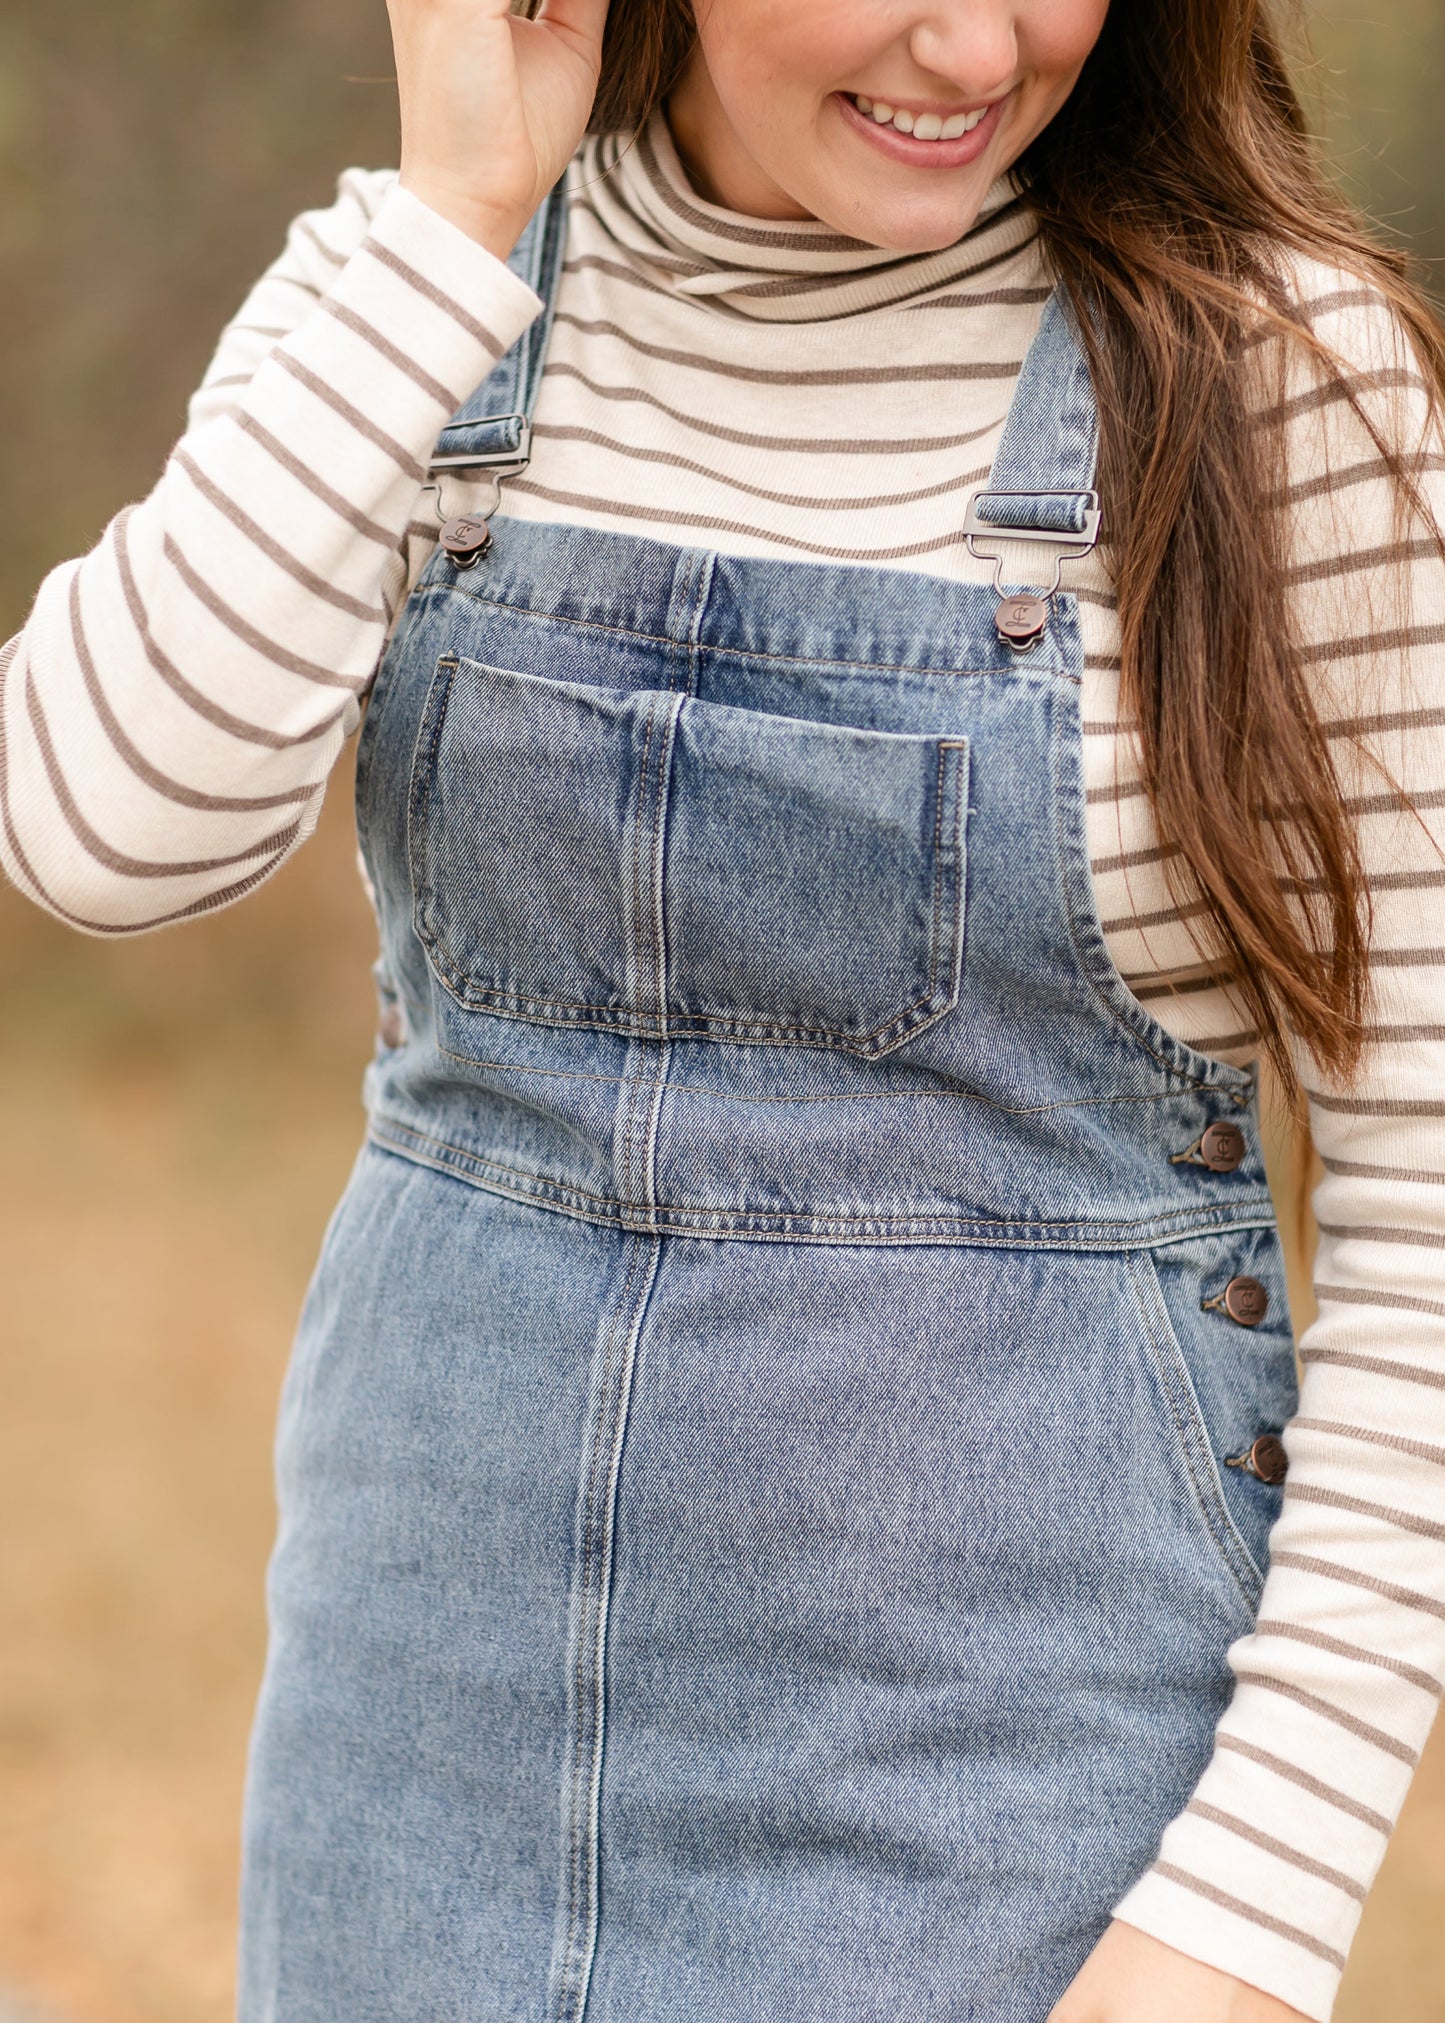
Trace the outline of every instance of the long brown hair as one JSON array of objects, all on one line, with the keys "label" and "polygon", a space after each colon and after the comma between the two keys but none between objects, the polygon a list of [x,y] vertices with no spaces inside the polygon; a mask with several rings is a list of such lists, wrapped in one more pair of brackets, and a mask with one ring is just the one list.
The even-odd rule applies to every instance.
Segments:
[{"label": "long brown hair", "polygon": [[[1038,216],[1052,269],[1074,302],[1100,403],[1100,474],[1122,634],[1123,710],[1138,721],[1143,772],[1171,886],[1219,980],[1228,980],[1287,1090],[1295,1087],[1288,1035],[1295,1033],[1321,1069],[1346,1078],[1359,1063],[1368,1006],[1369,903],[1354,826],[1311,695],[1306,663],[1290,622],[1282,505],[1284,426],[1261,427],[1257,379],[1245,368],[1269,334],[1311,354],[1324,398],[1348,400],[1367,426],[1405,511],[1424,511],[1410,452],[1369,418],[1343,372],[1292,305],[1284,275],[1291,254],[1311,255],[1347,272],[1393,312],[1438,403],[1445,403],[1445,334],[1402,254],[1380,243],[1334,187],[1308,134],[1279,39],[1260,0],[1116,0],[1073,95],[1016,167]],[[606,133],[639,126],[676,82],[695,38],[690,0],[612,0],[592,128]]]}]

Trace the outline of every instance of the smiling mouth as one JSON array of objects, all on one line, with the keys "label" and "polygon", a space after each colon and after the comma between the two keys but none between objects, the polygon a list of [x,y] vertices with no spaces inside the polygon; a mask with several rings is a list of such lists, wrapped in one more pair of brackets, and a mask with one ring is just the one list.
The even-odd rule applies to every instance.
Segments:
[{"label": "smiling mouth", "polygon": [[896,109],[884,99],[875,100],[859,93],[845,94],[859,111],[879,125],[890,125],[897,131],[922,141],[955,140],[972,131],[994,108],[992,104],[946,116],[930,112],[916,114],[904,108]]}]

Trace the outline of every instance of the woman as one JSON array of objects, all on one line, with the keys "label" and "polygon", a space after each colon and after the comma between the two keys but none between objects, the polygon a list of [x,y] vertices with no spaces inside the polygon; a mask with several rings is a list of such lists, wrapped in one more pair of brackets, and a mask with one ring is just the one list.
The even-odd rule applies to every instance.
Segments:
[{"label": "woman", "polygon": [[[1445,1672],[1440,924],[1432,912],[1445,680],[1439,412],[1445,345],[1416,292],[1326,188],[1252,0],[805,0],[613,1],[551,0],[528,22],[496,0],[391,0],[404,126],[400,178],[347,172],[333,210],[305,218],[226,336],[157,492],[51,579],[1,661],[4,863],[21,889],[88,932],[139,932],[240,897],[301,842],[366,694],[357,808],[383,938],[369,1142],[326,1240],[283,1403],[272,1643],[248,1791],[242,2017],[874,2022],[894,2013],[1064,2023],[1324,2017]],[[1320,1320],[1304,1337],[1302,1405],[1255,1114],[1255,1056],[1300,1079],[1323,1160]]]}]

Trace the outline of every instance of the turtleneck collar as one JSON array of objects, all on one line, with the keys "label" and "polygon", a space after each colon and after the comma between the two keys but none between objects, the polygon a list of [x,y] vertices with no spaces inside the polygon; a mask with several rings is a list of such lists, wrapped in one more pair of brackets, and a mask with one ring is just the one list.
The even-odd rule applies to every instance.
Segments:
[{"label": "turtleneck collar", "polygon": [[683,298],[703,299],[723,310],[761,320],[811,322],[872,310],[909,306],[942,290],[976,299],[1002,289],[1037,283],[1041,266],[1036,221],[1007,176],[994,185],[973,228],[950,248],[923,254],[900,254],[844,236],[819,221],[762,221],[707,203],[691,186],[660,109],[636,135],[593,138],[574,171],[574,190],[596,213],[612,238],[657,284]]}]

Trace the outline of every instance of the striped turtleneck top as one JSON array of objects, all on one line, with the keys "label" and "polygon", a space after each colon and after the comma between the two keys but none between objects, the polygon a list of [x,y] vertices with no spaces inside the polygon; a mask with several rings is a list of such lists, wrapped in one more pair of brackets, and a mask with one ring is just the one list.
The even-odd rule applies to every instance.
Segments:
[{"label": "striped turtleneck top", "polygon": [[[1349,1088],[1329,1085],[1301,1058],[1320,1159],[1317,1319],[1302,1337],[1302,1408],[1285,1435],[1291,1470],[1258,1625],[1230,1654],[1239,1681],[1204,1777],[1120,1916],[1322,2020],[1445,1680],[1445,854],[1445,565],[1424,526],[1401,523],[1370,428],[1320,375],[1296,361],[1269,414],[1286,432],[1290,584],[1319,712],[1359,829],[1374,902],[1374,1005],[1364,1072]],[[22,632],[0,651],[0,858],[16,885],[64,919],[95,934],[131,934],[227,904],[267,877],[307,835],[405,593],[431,551],[437,523],[423,468],[439,428],[538,311],[528,288],[384,173],[351,170],[330,209],[303,216],[227,331],[155,492],[119,514],[92,553],[51,573]],[[504,487],[503,513],[593,525],[737,553],[863,562],[986,581],[958,535],[968,495],[985,481],[1020,367],[1051,287],[1026,203],[1000,185],[969,236],[943,253],[901,257],[839,237],[823,225],[751,221],[693,194],[660,117],[631,141],[589,140],[572,167],[566,260],[527,471]],[[1088,841],[1107,944],[1128,985],[1179,1038],[1207,1053],[1247,1061],[1257,1038],[1172,895],[1119,697],[1118,625],[1103,555],[1070,574],[1082,602]],[[1383,436],[1416,456],[1433,509],[1445,519],[1445,458],[1419,370],[1380,303],[1346,274],[1300,263],[1295,290]],[[447,479],[445,510],[467,510],[475,495]]]}]

